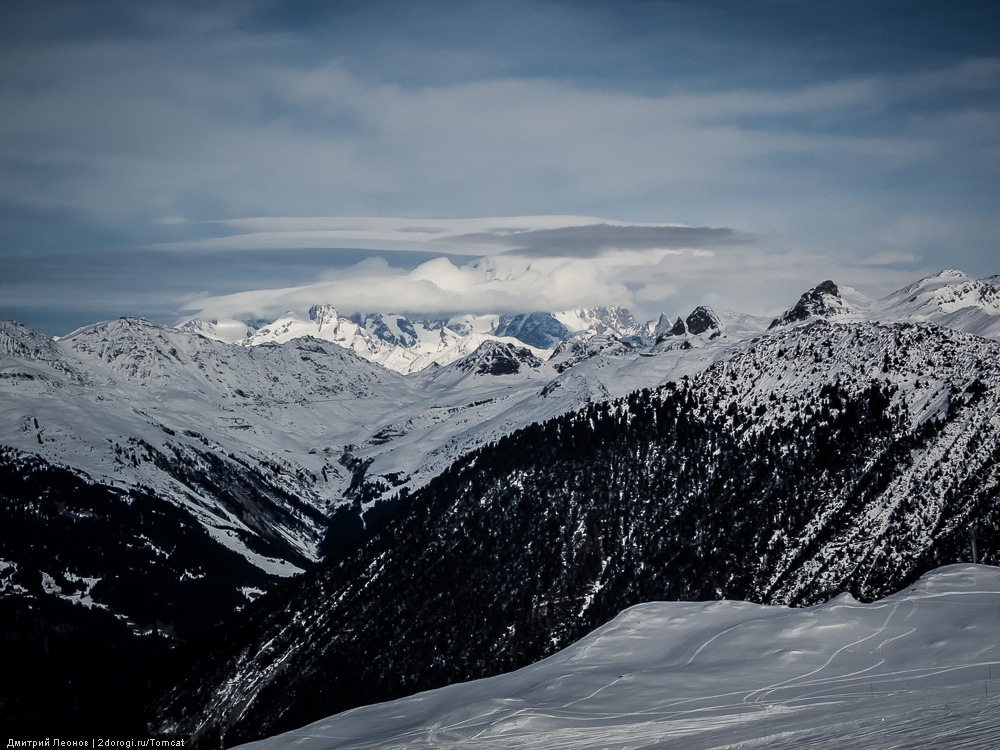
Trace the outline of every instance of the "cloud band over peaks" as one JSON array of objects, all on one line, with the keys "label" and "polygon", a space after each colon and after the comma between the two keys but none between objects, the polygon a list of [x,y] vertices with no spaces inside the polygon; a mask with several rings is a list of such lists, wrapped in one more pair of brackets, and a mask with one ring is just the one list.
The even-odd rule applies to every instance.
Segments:
[{"label": "cloud band over peaks", "polygon": [[[718,248],[749,244],[752,238],[729,228],[691,227],[674,224],[638,224],[575,216],[533,216],[445,220],[390,218],[312,218],[278,217],[223,221],[235,234],[185,244],[190,250],[265,250],[324,247],[331,250],[331,269],[314,282],[293,286],[187,299],[186,309],[202,317],[223,318],[265,317],[327,301],[346,311],[384,310],[389,304],[395,312],[442,314],[458,312],[520,312],[540,309],[555,310],[602,304],[626,304],[648,297],[653,287],[657,296],[673,294],[682,267],[702,262]],[[354,265],[336,265],[336,249],[362,248],[380,256]],[[415,264],[400,263],[404,252],[424,259]]]}]

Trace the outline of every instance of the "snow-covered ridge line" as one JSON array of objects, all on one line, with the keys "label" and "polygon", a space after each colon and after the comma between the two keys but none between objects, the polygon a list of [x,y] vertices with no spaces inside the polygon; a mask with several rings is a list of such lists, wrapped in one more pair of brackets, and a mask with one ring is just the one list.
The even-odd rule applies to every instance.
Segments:
[{"label": "snow-covered ridge line", "polygon": [[517,315],[483,314],[466,314],[443,319],[415,319],[392,313],[343,314],[330,304],[317,304],[310,308],[306,316],[290,310],[271,323],[249,325],[240,321],[191,319],[179,324],[179,328],[220,340],[250,346],[272,343],[281,343],[307,336],[335,343],[370,361],[405,374],[422,370],[432,365],[445,365],[467,356],[489,340],[530,348],[536,356],[546,358],[556,345],[569,338],[602,335],[640,338],[648,335],[649,326],[638,323],[628,311],[619,307],[598,307],[558,313],[536,312]]},{"label": "snow-covered ridge line", "polygon": [[[346,315],[330,304],[316,304],[305,314],[291,310],[272,322],[192,319],[181,322],[177,327],[220,340],[252,346],[268,343],[282,343],[305,335],[336,343],[368,360],[405,374],[418,371],[435,364],[444,365],[468,355],[486,341],[499,341],[531,348],[535,355],[546,359],[563,341],[607,335],[647,346],[669,336],[703,333],[708,327],[738,329],[742,334],[766,329],[766,319],[732,313],[721,313],[700,306],[686,318],[673,319],[661,313],[659,319],[640,323],[625,307],[597,307],[557,312],[534,312],[517,315],[467,314],[441,319],[421,318],[392,313],[357,313]],[[920,280],[884,298],[874,300],[853,289],[839,286],[829,279],[803,295],[797,304],[771,322],[771,327],[796,324],[813,317],[847,320],[931,322],[989,338],[1000,338],[1000,282],[996,276],[977,280],[957,270],[947,270]]]}]

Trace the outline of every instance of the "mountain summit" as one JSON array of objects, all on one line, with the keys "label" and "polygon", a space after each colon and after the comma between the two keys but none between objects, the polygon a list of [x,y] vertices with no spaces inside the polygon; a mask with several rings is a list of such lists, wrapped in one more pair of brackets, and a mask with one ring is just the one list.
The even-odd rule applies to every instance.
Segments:
[{"label": "mountain summit", "polygon": [[839,288],[832,280],[827,280],[802,295],[795,306],[773,320],[769,327],[772,329],[780,326],[793,324],[815,317],[822,317],[826,318],[838,316],[851,312],[851,308],[841,295]]}]

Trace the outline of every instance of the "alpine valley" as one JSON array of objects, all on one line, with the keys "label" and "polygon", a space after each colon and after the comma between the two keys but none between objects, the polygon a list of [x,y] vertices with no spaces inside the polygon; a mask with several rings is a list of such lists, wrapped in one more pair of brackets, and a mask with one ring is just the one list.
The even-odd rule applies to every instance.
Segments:
[{"label": "alpine valley", "polygon": [[188,734],[200,742],[251,740],[297,727],[338,711],[525,667],[570,645],[640,602],[738,599],[766,605],[814,605],[846,592],[865,602],[893,594],[939,566],[971,560],[1000,563],[1000,280],[945,271],[876,301],[825,280],[773,320],[699,307],[684,317],[641,323],[622,307],[422,320],[382,313],[343,315],[327,303],[268,322],[190,320],[172,328],[129,317],[93,325],[54,340],[13,322],[0,323],[0,599],[4,628],[0,657],[12,676],[0,695],[0,722],[23,730],[89,726]]}]

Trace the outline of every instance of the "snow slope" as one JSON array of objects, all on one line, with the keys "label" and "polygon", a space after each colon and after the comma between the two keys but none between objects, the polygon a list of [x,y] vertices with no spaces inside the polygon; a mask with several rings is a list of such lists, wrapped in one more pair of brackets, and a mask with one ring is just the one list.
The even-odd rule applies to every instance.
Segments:
[{"label": "snow slope", "polygon": [[[0,417],[0,444],[71,469],[95,481],[117,487],[145,486],[191,513],[227,546],[234,548],[268,571],[289,575],[300,571],[297,565],[260,558],[245,543],[248,535],[272,536],[301,561],[314,559],[325,528],[327,510],[341,498],[344,471],[316,449],[330,433],[350,439],[370,416],[372,402],[388,412],[410,390],[401,377],[334,346],[305,339],[280,347],[238,347],[136,319],[122,319],[84,328],[52,343],[16,323],[0,323],[0,392],[5,408]],[[256,473],[276,501],[275,507],[247,512],[238,503],[227,505],[209,485]],[[242,484],[237,494],[245,495],[256,479]]]},{"label": "snow slope", "polygon": [[1000,568],[956,564],[930,573],[906,590],[867,605],[843,595],[821,605],[800,609],[727,601],[704,603],[666,602],[637,605],[568,648],[536,664],[505,675],[418,694],[405,699],[356,709],[245,747],[261,750],[515,749],[682,748],[689,750],[757,747],[832,750],[900,748],[995,748],[1000,728],[1000,646],[995,637],[1000,615]]},{"label": "snow slope", "polygon": [[817,317],[840,321],[900,322],[929,323],[991,339],[1000,339],[1000,277],[974,278],[959,270],[949,269],[921,279],[885,297],[875,300],[866,297],[856,290],[826,281],[803,294],[798,303],[772,322],[772,327],[797,323]]}]

